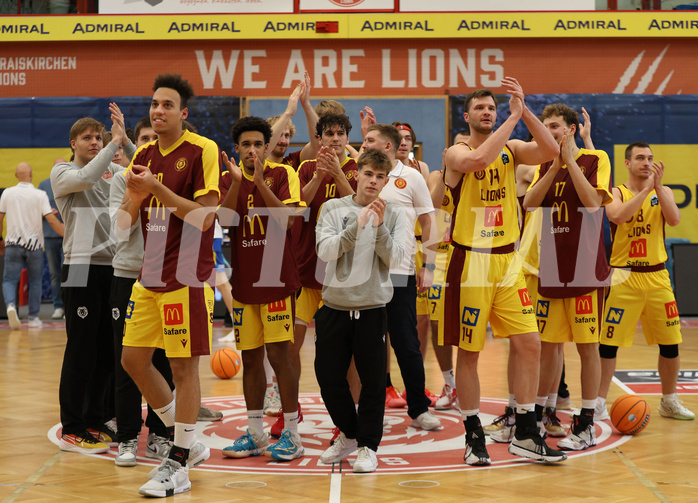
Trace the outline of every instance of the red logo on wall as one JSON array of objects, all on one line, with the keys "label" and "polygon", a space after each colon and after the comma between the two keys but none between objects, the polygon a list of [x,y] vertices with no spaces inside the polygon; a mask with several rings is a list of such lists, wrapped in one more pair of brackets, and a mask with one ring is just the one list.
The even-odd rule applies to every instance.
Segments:
[{"label": "red logo on wall", "polygon": [[576,314],[591,314],[593,311],[593,304],[591,295],[584,295],[586,296],[576,297],[575,302]]},{"label": "red logo on wall", "polygon": [[330,0],[331,3],[341,7],[353,7],[358,5],[360,4],[365,0]]},{"label": "red logo on wall", "polygon": [[647,249],[646,238],[641,239],[637,240],[631,242],[630,252],[629,253],[629,257],[647,257]]},{"label": "red logo on wall", "polygon": [[532,306],[532,302],[529,291],[525,288],[523,289],[519,289],[518,292],[521,302],[522,306]]},{"label": "red logo on wall", "polygon": [[675,301],[670,302],[665,304],[665,308],[667,316],[667,318],[675,318],[679,316],[676,301]]},{"label": "red logo on wall", "polygon": [[178,325],[182,324],[184,320],[183,311],[183,306],[181,302],[177,304],[167,304],[163,306],[164,317],[166,326],[173,325]]},{"label": "red logo on wall", "polygon": [[498,227],[503,225],[503,218],[502,209],[501,205],[492,207],[490,206],[485,207],[485,218],[484,227]]}]

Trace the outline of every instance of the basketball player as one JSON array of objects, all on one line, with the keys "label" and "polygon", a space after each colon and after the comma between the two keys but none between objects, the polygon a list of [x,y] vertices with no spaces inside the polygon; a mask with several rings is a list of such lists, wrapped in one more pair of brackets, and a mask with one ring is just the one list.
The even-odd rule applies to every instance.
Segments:
[{"label": "basketball player", "polygon": [[[515,392],[517,400],[515,437],[509,447],[509,453],[541,461],[563,461],[566,455],[547,446],[536,425],[535,392],[538,381],[537,369],[540,351],[540,341],[519,258],[515,251],[515,244],[519,237],[515,180],[515,163],[534,165],[548,161],[558,155],[559,149],[554,139],[534,114],[525,106],[523,89],[515,78],[506,77],[501,82],[510,96],[510,115],[495,132],[497,105],[492,92],[486,88],[474,91],[466,97],[464,118],[470,127],[471,135],[467,145],[459,144],[450,147],[446,155],[445,181],[453,196],[455,204],[451,246],[447,269],[444,323],[439,335],[440,343],[458,346],[456,384],[466,435],[465,463],[471,465],[487,465],[491,462],[485,444],[485,437],[479,417],[480,388],[477,368],[479,353],[483,348],[488,320],[497,336],[508,337],[517,354]],[[521,117],[538,142],[532,143],[508,139]]]},{"label": "basketball player", "polygon": [[628,181],[623,185],[613,188],[613,202],[606,207],[608,217],[611,222],[613,239],[611,256],[612,284],[607,298],[600,341],[601,379],[596,411],[604,418],[608,418],[605,399],[615,370],[617,348],[631,346],[639,317],[647,343],[659,346],[658,367],[662,389],[659,412],[662,416],[682,420],[693,420],[696,416],[677,399],[676,390],[680,366],[679,345],[682,341],[677,306],[665,265],[667,254],[664,242],[665,224],[676,226],[680,221],[680,213],[670,188],[661,184],[665,168],[663,162],[655,162],[651,148],[645,141],[629,144],[625,151],[625,163],[629,176]]},{"label": "basketball player", "polygon": [[[232,226],[229,232],[233,248],[231,256],[234,321],[237,348],[242,351],[243,369],[243,383],[249,426],[248,432],[222,451],[227,457],[240,458],[265,454],[277,461],[288,461],[302,456],[304,452],[298,430],[298,379],[289,356],[289,346],[293,343],[295,293],[299,286],[298,273],[287,231],[293,207],[300,203],[300,190],[297,174],[290,166],[271,163],[266,158],[272,127],[263,119],[251,116],[240,119],[233,126],[232,135],[236,150],[240,156],[240,167],[227,163],[233,181],[221,207],[236,211],[240,223]],[[263,359],[265,347],[270,362],[278,378],[284,419],[284,429],[277,443],[270,446],[268,438],[263,429],[263,406],[266,384]],[[228,215],[221,211],[221,224],[225,226],[232,224]]]},{"label": "basketball player", "polygon": [[[128,229],[140,216],[144,239],[144,260],[139,280],[134,284],[127,310],[123,342],[122,365],[139,387],[146,400],[168,428],[174,427],[174,440],[167,457],[139,490],[142,495],[164,497],[190,490],[191,486],[188,476],[191,448],[196,444],[195,427],[200,408],[199,357],[210,353],[214,296],[211,283],[214,265],[212,252],[215,210],[219,197],[220,154],[215,142],[183,129],[182,123],[188,116],[187,102],[194,97],[193,86],[179,75],[163,74],[155,79],[150,111],[151,124],[159,139],[140,147],[126,175],[126,191],[117,221],[120,229]],[[157,347],[164,348],[169,359],[177,392],[175,398],[167,382],[151,362]],[[200,246],[182,246],[182,243],[195,243]]]},{"label": "basketball player", "polygon": [[524,200],[526,210],[537,207],[552,208],[548,213],[544,211],[541,235],[540,262],[550,265],[540,270],[536,313],[541,339],[540,381],[536,403],[536,411],[540,422],[549,395],[557,390],[559,385],[564,342],[574,341],[581,360],[582,408],[580,414],[574,416],[569,437],[559,441],[557,447],[568,450],[583,450],[596,444],[596,435],[593,421],[600,376],[600,361],[598,353],[598,337],[601,327],[600,317],[603,310],[603,283],[608,275],[602,224],[603,216],[600,207],[610,202],[610,162],[606,153],[599,150],[579,149],[575,142],[579,129],[578,113],[562,103],[546,106],[542,115],[544,124],[560,146],[560,154],[555,160],[540,165]]}]

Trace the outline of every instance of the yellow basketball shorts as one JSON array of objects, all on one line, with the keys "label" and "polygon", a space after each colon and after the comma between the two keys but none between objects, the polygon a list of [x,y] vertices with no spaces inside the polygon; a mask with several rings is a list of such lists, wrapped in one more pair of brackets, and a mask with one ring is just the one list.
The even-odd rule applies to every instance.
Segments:
[{"label": "yellow basketball shorts", "polygon": [[214,298],[214,291],[207,283],[199,287],[185,287],[169,292],[154,292],[143,287],[140,282],[136,282],[133,287],[131,297],[126,309],[123,345],[133,347],[153,347],[165,349],[168,358],[183,358],[210,354]]},{"label": "yellow basketball shorts", "polygon": [[509,338],[509,336],[537,331],[532,301],[526,286],[521,268],[521,259],[518,253],[491,254],[466,250],[460,247],[450,247],[446,281],[444,305],[444,322],[439,324],[439,345],[454,345],[469,351],[481,351],[484,345],[488,320],[497,337]]},{"label": "yellow basketball shorts", "polygon": [[309,325],[318,309],[324,304],[322,297],[322,290],[305,287],[301,287],[300,294],[296,300],[296,312],[295,323],[300,324]]},{"label": "yellow basketball shorts", "polygon": [[[640,319],[646,340],[649,345],[674,345],[682,342],[682,337],[677,306],[667,270],[648,272],[632,272],[614,269],[610,291],[606,300],[600,342],[609,346],[628,347],[632,346],[638,319]],[[624,282],[613,284],[627,276]]]},{"label": "yellow basketball shorts", "polygon": [[267,343],[282,342],[287,341],[294,342],[294,320],[295,296],[292,295],[284,299],[267,304],[244,304],[237,301],[233,298],[233,325],[237,348],[241,350],[249,350],[258,348]]},{"label": "yellow basketball shorts", "polygon": [[582,296],[558,299],[548,298],[538,295],[536,305],[536,317],[542,342],[559,343],[574,341],[576,343],[598,343],[601,326],[600,317],[603,307],[603,289],[597,289]]}]

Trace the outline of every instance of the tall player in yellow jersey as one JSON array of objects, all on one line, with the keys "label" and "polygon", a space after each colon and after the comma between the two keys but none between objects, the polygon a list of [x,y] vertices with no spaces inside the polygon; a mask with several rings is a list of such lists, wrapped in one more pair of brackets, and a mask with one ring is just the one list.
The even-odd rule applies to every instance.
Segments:
[{"label": "tall player in yellow jersey", "polygon": [[663,394],[658,411],[662,416],[686,420],[693,420],[696,415],[677,401],[676,388],[680,366],[679,345],[682,341],[678,311],[665,264],[667,256],[664,240],[665,223],[674,226],[680,222],[680,213],[671,190],[661,184],[665,167],[663,162],[654,162],[652,150],[647,143],[638,142],[627,146],[625,153],[625,164],[629,173],[629,179],[623,186],[613,188],[613,202],[606,207],[608,218],[612,223],[613,241],[610,265],[613,269],[612,284],[606,303],[600,340],[601,378],[596,409],[598,414],[608,416],[605,404],[607,393],[615,370],[617,348],[632,346],[638,317],[641,321],[647,343],[659,345],[658,367]]},{"label": "tall player in yellow jersey", "polygon": [[[453,196],[455,207],[452,226],[452,245],[449,254],[443,330],[440,327],[440,343],[458,346],[456,385],[466,432],[465,463],[472,465],[488,465],[490,461],[479,416],[480,387],[477,368],[479,355],[484,346],[487,322],[491,323],[494,333],[501,337],[508,337],[517,354],[516,373],[518,377],[514,391],[517,399],[516,433],[509,450],[512,454],[543,461],[560,461],[566,459],[566,454],[548,447],[537,428],[534,408],[538,375],[540,341],[533,310],[521,270],[520,259],[514,250],[519,234],[515,180],[516,163],[539,164],[555,158],[560,152],[554,139],[534,114],[525,106],[523,89],[515,79],[507,77],[501,83],[511,96],[509,101],[510,115],[495,132],[497,104],[491,91],[486,89],[474,91],[466,98],[464,118],[471,128],[470,142],[450,147],[446,155],[445,181]],[[538,142],[532,143],[509,139],[521,117]]]}]

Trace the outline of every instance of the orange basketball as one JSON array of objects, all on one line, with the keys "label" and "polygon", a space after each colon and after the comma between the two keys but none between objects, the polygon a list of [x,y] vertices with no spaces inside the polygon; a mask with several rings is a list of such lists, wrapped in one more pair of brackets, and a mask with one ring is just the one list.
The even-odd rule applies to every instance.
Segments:
[{"label": "orange basketball", "polygon": [[649,422],[650,418],[650,410],[646,401],[637,395],[629,394],[620,397],[614,402],[611,408],[610,413],[611,422],[620,433],[627,434],[635,434],[643,430]]},{"label": "orange basketball", "polygon": [[228,379],[234,377],[238,372],[241,366],[241,360],[239,354],[231,348],[223,348],[216,351],[212,356],[210,361],[211,369],[216,376],[222,379]]}]

